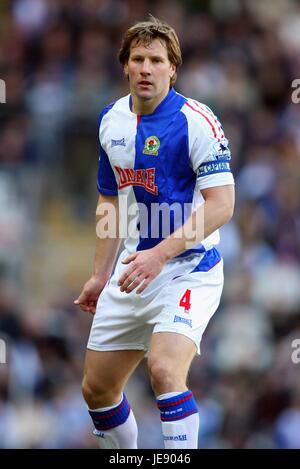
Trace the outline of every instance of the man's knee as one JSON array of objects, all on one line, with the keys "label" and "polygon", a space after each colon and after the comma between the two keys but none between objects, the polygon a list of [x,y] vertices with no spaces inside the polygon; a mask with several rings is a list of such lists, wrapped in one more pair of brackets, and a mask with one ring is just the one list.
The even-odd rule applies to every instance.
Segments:
[{"label": "man's knee", "polygon": [[178,369],[175,362],[173,360],[169,360],[163,357],[155,358],[154,359],[150,358],[148,362],[148,367],[151,384],[154,391],[156,395],[174,391],[180,391],[185,389],[185,385],[186,379],[185,373]]},{"label": "man's knee", "polygon": [[90,409],[104,407],[108,406],[113,405],[119,401],[122,391],[121,387],[116,384],[115,386],[108,386],[102,381],[91,378],[87,375],[85,375],[82,382],[82,393],[84,398]]},{"label": "man's knee", "polygon": [[83,378],[82,383],[82,393],[85,400],[88,405],[90,406],[91,402],[93,402],[97,396],[101,396],[103,393],[103,389],[102,389],[98,387],[96,382],[94,382],[91,380],[89,380],[87,375],[86,374]]}]

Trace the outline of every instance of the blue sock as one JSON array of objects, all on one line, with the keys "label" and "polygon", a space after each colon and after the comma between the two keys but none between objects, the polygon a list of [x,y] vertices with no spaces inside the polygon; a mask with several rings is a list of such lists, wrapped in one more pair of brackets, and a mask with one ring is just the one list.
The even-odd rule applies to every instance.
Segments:
[{"label": "blue sock", "polygon": [[102,431],[108,430],[124,423],[127,419],[129,415],[130,411],[130,405],[124,393],[123,398],[119,404],[106,411],[96,410],[89,410],[89,413],[97,430]]},{"label": "blue sock", "polygon": [[92,410],[88,410],[95,426],[94,434],[98,437],[98,444],[101,449],[137,449],[137,425],[133,413],[124,393],[121,402],[114,406],[107,408]]},{"label": "blue sock", "polygon": [[[197,448],[198,444],[199,416],[196,402],[191,391],[189,390],[176,394],[172,393],[165,394],[157,397],[157,405],[161,413],[162,429],[164,438],[165,448],[170,449],[174,448],[187,449]],[[173,397],[165,397],[169,394]]]}]

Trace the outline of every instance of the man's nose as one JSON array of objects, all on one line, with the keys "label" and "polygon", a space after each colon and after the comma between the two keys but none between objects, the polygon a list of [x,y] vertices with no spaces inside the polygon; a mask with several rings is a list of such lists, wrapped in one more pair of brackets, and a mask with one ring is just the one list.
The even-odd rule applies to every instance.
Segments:
[{"label": "man's nose", "polygon": [[144,74],[150,74],[150,61],[148,60],[144,60],[142,64],[141,73]]}]

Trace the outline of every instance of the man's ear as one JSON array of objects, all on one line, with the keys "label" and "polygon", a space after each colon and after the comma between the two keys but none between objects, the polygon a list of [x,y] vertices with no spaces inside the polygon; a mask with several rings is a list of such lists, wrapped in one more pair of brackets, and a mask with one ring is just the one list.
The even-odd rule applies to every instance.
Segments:
[{"label": "man's ear", "polygon": [[170,71],[170,78],[172,78],[176,72],[176,66],[175,64],[171,64]]},{"label": "man's ear", "polygon": [[129,64],[125,63],[123,69],[125,76],[128,77],[128,65]]}]

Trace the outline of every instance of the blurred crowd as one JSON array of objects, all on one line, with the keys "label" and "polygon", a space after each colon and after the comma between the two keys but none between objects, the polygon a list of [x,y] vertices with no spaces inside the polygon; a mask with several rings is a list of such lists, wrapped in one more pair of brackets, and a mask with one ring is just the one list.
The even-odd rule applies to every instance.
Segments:
[{"label": "blurred crowd", "polygon": [[[139,0],[2,0],[0,6],[0,78],[6,82],[6,104],[0,104],[0,383],[0,448],[96,448],[91,423],[80,389],[83,360],[91,319],[74,307],[73,302],[92,268],[94,240],[94,214],[97,197],[96,172],[98,159],[97,120],[101,107],[129,92],[117,57],[121,36],[128,26],[147,17],[149,12],[175,27],[181,42],[183,61],[175,88],[183,94],[205,103],[219,116],[231,145],[232,167],[236,181],[237,201],[234,219],[223,228],[220,249],[225,260],[225,286],[221,304],[203,338],[200,357],[196,357],[188,381],[199,403],[200,415],[199,446],[203,448],[300,448],[300,364],[292,361],[293,341],[300,338],[300,105],[293,102],[291,82],[300,76],[300,2],[295,0]],[[143,362],[128,385],[127,393],[139,424],[139,444],[141,448],[163,448],[159,416]]]}]

